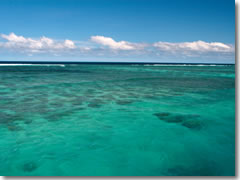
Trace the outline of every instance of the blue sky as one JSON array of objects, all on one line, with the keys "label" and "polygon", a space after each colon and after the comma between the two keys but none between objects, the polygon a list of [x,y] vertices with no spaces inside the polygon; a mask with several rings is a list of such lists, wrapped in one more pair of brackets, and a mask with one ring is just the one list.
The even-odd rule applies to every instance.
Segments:
[{"label": "blue sky", "polygon": [[161,62],[200,62],[233,63],[234,59],[235,29],[235,4],[234,0],[137,0],[14,0],[0,0],[0,60],[33,60],[96,61],[130,61]]}]

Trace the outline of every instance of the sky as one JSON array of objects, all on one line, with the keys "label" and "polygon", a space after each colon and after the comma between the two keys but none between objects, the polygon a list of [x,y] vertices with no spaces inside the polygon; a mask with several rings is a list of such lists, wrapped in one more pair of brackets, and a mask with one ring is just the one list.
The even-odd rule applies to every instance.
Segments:
[{"label": "sky", "polygon": [[93,62],[97,61],[112,62],[168,62],[201,63],[235,63],[235,0],[0,0],[0,61],[89,61]]}]

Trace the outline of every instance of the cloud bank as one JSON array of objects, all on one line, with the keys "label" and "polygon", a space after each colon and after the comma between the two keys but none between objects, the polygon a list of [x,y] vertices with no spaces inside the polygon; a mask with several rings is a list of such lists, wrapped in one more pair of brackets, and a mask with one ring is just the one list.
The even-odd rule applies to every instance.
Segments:
[{"label": "cloud bank", "polygon": [[26,54],[26,55],[43,54],[50,55],[67,56],[70,54],[73,56],[88,56],[95,57],[93,56],[109,57],[140,56],[144,55],[150,57],[154,57],[158,58],[162,56],[167,57],[208,57],[210,56],[215,57],[215,56],[228,58],[230,56],[234,56],[234,45],[230,44],[226,44],[221,42],[206,42],[201,40],[190,42],[164,42],[160,41],[153,43],[137,43],[126,41],[117,41],[110,37],[99,36],[99,35],[90,37],[89,41],[83,41],[80,42],[67,39],[63,40],[56,40],[43,36],[39,38],[31,38],[27,37],[19,36],[13,33],[8,34],[10,35],[1,34],[0,43],[0,52],[6,52]]},{"label": "cloud bank", "polygon": [[198,52],[202,53],[207,52],[232,52],[234,51],[234,47],[230,45],[227,45],[223,43],[219,42],[212,42],[210,43],[202,41],[198,40],[200,41],[188,42],[178,43],[160,42],[154,43],[153,46],[158,48],[159,50],[173,52],[183,51],[194,52]]},{"label": "cloud bank", "polygon": [[109,47],[110,49],[119,50],[137,50],[142,49],[146,46],[143,44],[137,43],[133,43],[125,41],[121,41],[117,42],[111,38],[110,37],[98,36],[92,36],[91,38],[91,42],[92,41],[98,44]]},{"label": "cloud bank", "polygon": [[70,40],[67,39],[62,42],[58,42],[52,39],[45,37],[44,36],[38,39],[26,38],[22,36],[17,36],[16,34],[12,33],[11,33],[8,35],[3,34],[1,35],[2,39],[6,40],[6,42],[2,42],[0,45],[1,48],[5,48],[13,51],[32,52],[32,53],[43,52],[51,52],[69,49],[75,49],[76,47],[74,42]]}]

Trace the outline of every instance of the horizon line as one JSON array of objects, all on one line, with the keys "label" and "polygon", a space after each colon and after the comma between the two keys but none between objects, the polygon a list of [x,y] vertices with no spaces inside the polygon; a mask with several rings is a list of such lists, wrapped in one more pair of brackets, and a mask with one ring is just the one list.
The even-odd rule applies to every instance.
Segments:
[{"label": "horizon line", "polygon": [[0,61],[0,64],[35,64],[107,64],[105,65],[110,64],[108,65],[119,64],[125,65],[132,64],[177,64],[175,65],[179,64],[196,65],[235,65],[235,61],[234,63],[202,63],[180,62],[123,62],[119,61],[115,62],[111,62],[101,61],[102,62],[96,61]]}]

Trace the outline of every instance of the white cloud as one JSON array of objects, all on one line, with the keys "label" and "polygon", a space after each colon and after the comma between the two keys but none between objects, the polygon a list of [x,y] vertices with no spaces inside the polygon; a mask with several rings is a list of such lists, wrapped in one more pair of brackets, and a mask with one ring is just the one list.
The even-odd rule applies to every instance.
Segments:
[{"label": "white cloud", "polygon": [[76,47],[73,41],[67,39],[67,40],[64,41],[65,48],[66,47],[72,49],[76,48]]},{"label": "white cloud", "polygon": [[19,42],[26,42],[27,41],[26,38],[25,38],[22,36],[18,36],[13,33],[11,33],[8,35],[2,34],[1,37],[8,40],[8,41]]},{"label": "white cloud", "polygon": [[76,48],[76,47],[73,41],[69,40],[65,40],[64,42],[57,42],[52,39],[45,37],[44,36],[38,39],[26,38],[22,36],[17,36],[16,34],[12,33],[11,33],[8,35],[2,34],[1,37],[6,40],[6,42],[1,44],[2,47],[14,50],[18,50],[26,52],[44,52],[55,51],[72,49]]},{"label": "white cloud", "polygon": [[132,43],[125,41],[120,41],[118,42],[109,37],[99,36],[92,36],[91,38],[91,42],[92,41],[99,44],[104,46],[108,46],[110,49],[117,50],[135,50],[142,49],[146,46],[144,44],[136,43]]},{"label": "white cloud", "polygon": [[186,54],[187,53],[209,53],[213,52],[218,53],[223,53],[234,52],[234,48],[232,45],[228,45],[220,42],[206,42],[202,41],[198,40],[200,41],[186,42],[177,43],[163,42],[157,42],[152,45],[162,51],[174,53],[178,53],[181,52]]},{"label": "white cloud", "polygon": [[115,57],[123,58],[125,57],[130,58],[135,57],[146,58],[153,58],[157,59],[162,58],[182,57],[186,58],[199,57],[203,58],[207,57],[230,58],[234,57],[234,45],[229,44],[225,44],[221,42],[206,42],[202,41],[184,42],[177,43],[167,42],[146,43],[137,43],[125,41],[116,41],[110,37],[98,36],[91,36],[90,41],[73,41],[68,39],[64,40],[56,40],[43,36],[39,38],[30,38],[22,36],[19,36],[13,33],[8,34],[10,35],[1,34],[0,39],[0,53],[20,53],[27,56],[33,56],[36,54],[45,54],[49,56],[70,57],[68,56],[81,57]]}]

